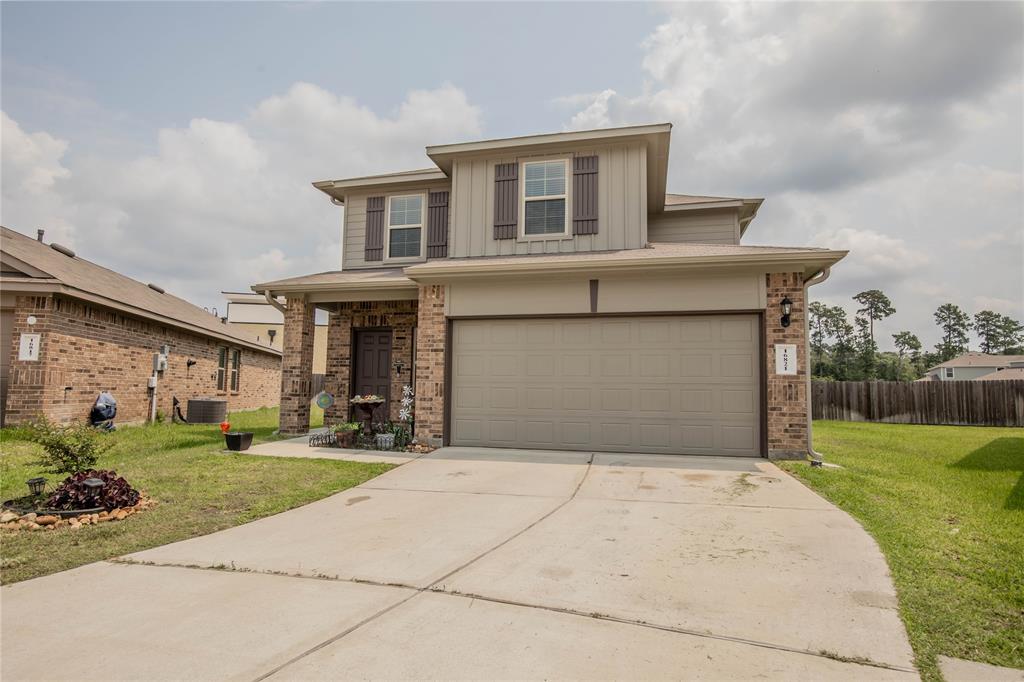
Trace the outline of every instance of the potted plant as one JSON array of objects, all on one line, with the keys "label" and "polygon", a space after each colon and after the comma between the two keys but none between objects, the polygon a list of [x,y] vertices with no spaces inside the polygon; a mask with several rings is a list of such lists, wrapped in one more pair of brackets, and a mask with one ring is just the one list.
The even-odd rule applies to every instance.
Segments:
[{"label": "potted plant", "polygon": [[361,430],[362,426],[359,422],[346,422],[339,424],[333,425],[330,430],[334,434],[335,442],[335,446],[343,448],[350,448],[354,446],[357,432]]}]

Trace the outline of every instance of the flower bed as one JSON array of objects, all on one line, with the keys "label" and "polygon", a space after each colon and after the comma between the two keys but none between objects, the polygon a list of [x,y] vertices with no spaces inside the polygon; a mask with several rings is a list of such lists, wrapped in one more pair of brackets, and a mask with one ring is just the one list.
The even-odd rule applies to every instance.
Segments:
[{"label": "flower bed", "polygon": [[131,516],[154,506],[156,502],[142,493],[136,505],[99,511],[89,510],[43,510],[23,513],[9,508],[0,513],[0,529],[8,531],[28,531],[55,530],[61,528],[76,530],[84,526],[123,520]]}]

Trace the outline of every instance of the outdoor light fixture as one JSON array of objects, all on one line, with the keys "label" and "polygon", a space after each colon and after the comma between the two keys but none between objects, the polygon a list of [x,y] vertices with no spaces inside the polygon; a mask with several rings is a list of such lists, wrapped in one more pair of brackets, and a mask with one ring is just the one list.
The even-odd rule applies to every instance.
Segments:
[{"label": "outdoor light fixture", "polygon": [[95,477],[86,478],[82,483],[86,488],[91,498],[94,498],[98,496],[104,484],[103,480]]},{"label": "outdoor light fixture", "polygon": [[34,495],[38,495],[42,493],[47,479],[44,477],[36,477],[25,481],[29,488],[30,494]]},{"label": "outdoor light fixture", "polygon": [[273,345],[273,342],[275,337],[277,333],[276,329],[272,328],[267,330],[267,333],[270,340],[270,345]]},{"label": "outdoor light fixture", "polygon": [[780,303],[782,311],[781,323],[782,327],[786,327],[790,326],[790,318],[792,306],[792,301],[786,296]]},{"label": "outdoor light fixture", "polygon": [[404,368],[404,363],[400,360],[394,360],[393,366],[397,374],[401,374]]}]

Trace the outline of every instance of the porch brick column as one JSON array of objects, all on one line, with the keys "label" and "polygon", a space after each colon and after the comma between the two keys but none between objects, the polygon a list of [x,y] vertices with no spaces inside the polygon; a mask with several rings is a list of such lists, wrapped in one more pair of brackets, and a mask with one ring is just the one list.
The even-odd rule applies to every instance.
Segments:
[{"label": "porch brick column", "polygon": [[326,350],[327,354],[324,389],[335,397],[335,403],[325,410],[324,420],[325,426],[344,422],[348,420],[351,369],[352,311],[348,309],[344,309],[329,315]]},{"label": "porch brick column", "polygon": [[447,341],[447,327],[445,315],[445,288],[439,285],[424,285],[419,287],[416,353],[416,387],[415,436],[421,441],[440,446],[444,435],[445,350]]},{"label": "porch brick column", "polygon": [[[807,454],[807,419],[809,406],[806,386],[807,356],[808,349],[805,328],[806,303],[801,273],[767,273],[767,305],[765,319],[765,358],[767,373],[767,426],[768,456],[773,459],[803,459]],[[779,375],[775,373],[775,344],[795,344],[797,348],[797,375]],[[787,297],[792,301],[790,327],[781,327],[781,301]]]},{"label": "porch brick column", "polygon": [[281,371],[280,432],[287,435],[304,435],[309,429],[310,406],[311,396],[315,309],[313,305],[301,297],[287,299],[287,309],[284,315],[283,352]]}]

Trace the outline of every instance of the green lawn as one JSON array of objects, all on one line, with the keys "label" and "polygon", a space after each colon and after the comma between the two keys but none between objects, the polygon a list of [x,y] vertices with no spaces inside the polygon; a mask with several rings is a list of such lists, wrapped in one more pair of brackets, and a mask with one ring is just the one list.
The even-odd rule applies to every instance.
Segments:
[{"label": "green lawn", "polygon": [[1024,669],[1024,429],[898,425],[821,421],[814,424],[815,448],[843,469],[811,468],[805,463],[786,463],[782,466],[859,520],[878,542],[889,561],[899,596],[901,612],[925,680],[940,680],[935,658],[938,654]]},{"label": "green lawn", "polygon": [[[217,425],[159,425],[122,428],[109,436],[115,446],[101,457],[98,467],[115,470],[159,502],[158,506],[120,522],[51,531],[0,531],[0,583],[11,583],[48,574],[100,560],[212,532],[299,506],[361,483],[390,469],[391,465],[222,454],[224,440]],[[28,463],[36,457],[37,445],[20,439],[15,429],[0,430],[0,499],[18,498],[27,492],[25,480],[42,472]],[[232,429],[254,431],[256,442],[273,440],[278,414],[276,408],[230,414]],[[61,477],[47,473],[50,487],[58,483]],[[315,426],[322,418],[322,411],[313,415]]]}]

